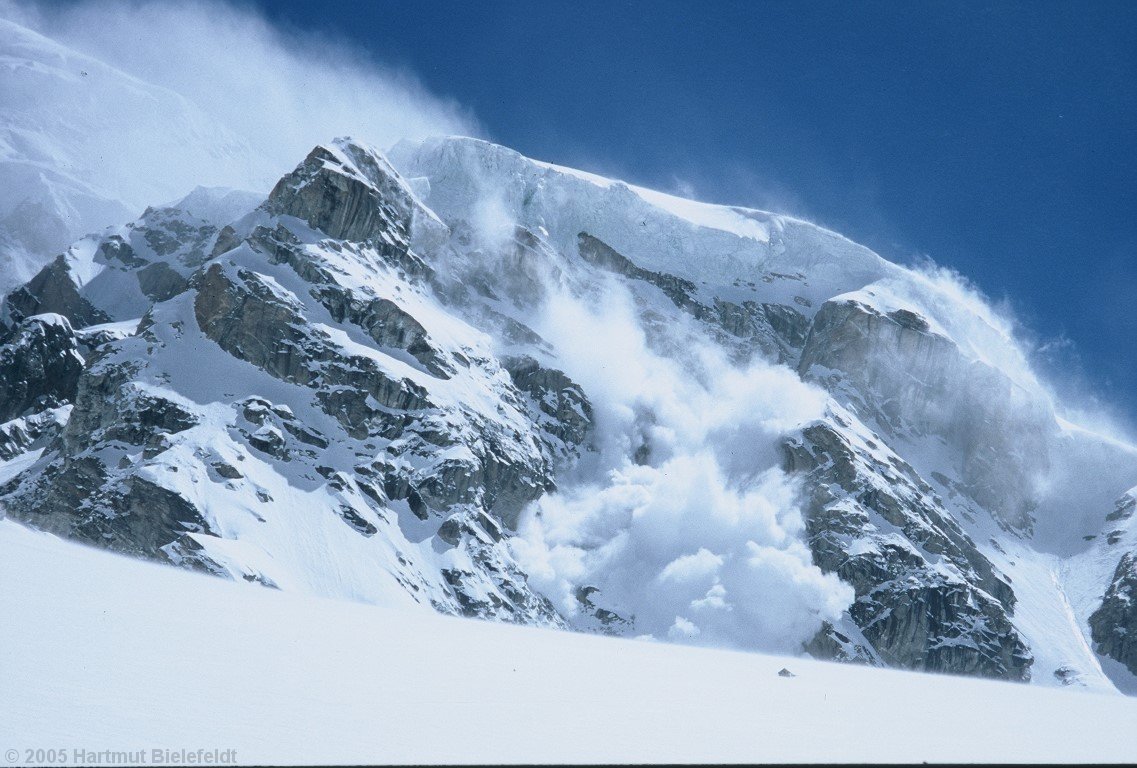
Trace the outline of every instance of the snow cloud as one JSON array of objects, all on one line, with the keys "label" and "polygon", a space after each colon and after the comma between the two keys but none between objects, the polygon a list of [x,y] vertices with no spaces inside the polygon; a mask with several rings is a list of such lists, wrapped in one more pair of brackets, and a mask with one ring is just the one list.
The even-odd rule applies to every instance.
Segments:
[{"label": "snow cloud", "polygon": [[1032,520],[1035,547],[1065,553],[1084,542],[1079,536],[1070,537],[1070,530],[1095,530],[1117,496],[1137,478],[1137,450],[1124,422],[1079,388],[1076,376],[1067,371],[1043,371],[1039,365],[1037,347],[1007,301],[993,302],[958,272],[924,261],[901,278],[881,281],[866,288],[881,306],[910,307],[932,321],[934,330],[952,338],[966,359],[980,363],[955,371],[952,392],[932,393],[904,415],[917,423],[928,424],[947,439],[960,458],[962,477],[985,506],[1019,525],[1028,514]]},{"label": "snow cloud", "polygon": [[[107,83],[87,107],[99,111],[98,119],[85,120],[84,130],[105,131],[107,135],[79,136],[85,154],[68,159],[82,176],[84,167],[99,171],[89,175],[105,186],[109,177],[118,180],[118,189],[102,189],[134,207],[168,201],[140,198],[143,193],[177,197],[201,183],[265,190],[316,145],[339,135],[352,135],[384,148],[401,139],[437,134],[479,133],[474,118],[455,102],[430,94],[411,73],[374,60],[370,54],[337,37],[281,30],[253,10],[214,0],[175,3],[171,0],[91,0],[61,4],[0,1],[0,16],[32,29],[54,41],[185,100],[188,112],[176,113],[168,102],[121,87],[124,81],[84,71],[84,87],[91,91]],[[53,92],[41,88],[36,97],[42,110],[66,115],[76,96],[70,91],[59,93],[55,105]],[[216,125],[186,127],[166,124],[194,118]],[[161,147],[161,157],[144,157],[151,147]],[[176,133],[177,141],[166,140],[165,131]],[[162,175],[162,182],[137,178]],[[227,142],[233,151],[215,146]]]},{"label": "snow cloud", "polygon": [[788,430],[824,414],[825,394],[801,382],[790,369],[759,362],[740,367],[691,326],[646,332],[628,295],[613,284],[591,299],[553,292],[536,329],[558,349],[559,363],[589,393],[596,413],[598,452],[583,463],[578,477],[532,506],[523,518],[514,548],[532,580],[567,616],[579,616],[584,608],[578,597],[582,588],[594,588],[587,599],[634,622],[631,631],[660,639],[729,647],[796,652],[826,619],[835,620],[854,598],[851,588],[815,567],[804,541],[797,486],[780,470],[779,440]]}]

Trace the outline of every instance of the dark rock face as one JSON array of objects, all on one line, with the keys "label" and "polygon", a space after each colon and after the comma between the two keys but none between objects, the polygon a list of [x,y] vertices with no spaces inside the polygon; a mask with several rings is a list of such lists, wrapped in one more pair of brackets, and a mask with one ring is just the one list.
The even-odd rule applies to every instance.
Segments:
[{"label": "dark rock face", "polygon": [[889,436],[942,436],[962,458],[962,490],[983,507],[991,510],[1004,525],[1029,533],[1038,496],[1034,478],[1049,465],[1049,438],[1057,427],[1041,401],[1035,400],[993,367],[965,357],[951,339],[932,331],[926,319],[907,309],[885,312],[854,299],[828,301],[818,310],[797,367],[803,378],[821,383],[863,417],[874,419]]},{"label": "dark rock face", "polygon": [[[564,627],[554,605],[529,586],[509,547],[523,507],[554,488],[558,474],[592,451],[594,412],[586,392],[553,364],[555,350],[525,324],[558,281],[595,280],[598,269],[626,277],[635,301],[652,309],[644,324],[694,320],[736,359],[761,354],[828,388],[840,405],[784,443],[784,467],[802,482],[807,541],[817,565],[852,585],[857,599],[847,614],[815,635],[804,648],[820,658],[1016,680],[1029,679],[1032,656],[1010,621],[1016,599],[1009,583],[955,522],[934,489],[880,437],[940,435],[964,457],[963,492],[1019,530],[1029,530],[1032,488],[1003,481],[1018,472],[1017,457],[1045,452],[1044,428],[1029,405],[1010,407],[1014,389],[990,369],[973,363],[926,318],[911,309],[880,310],[857,301],[827,301],[811,323],[812,302],[726,301],[688,279],[642,268],[596,237],[580,231],[575,253],[560,253],[545,229],[519,227],[479,251],[470,232],[440,224],[381,157],[359,145],[343,142],[313,150],[254,214],[220,228],[173,209],[149,209],[139,222],[94,242],[99,277],[130,288],[136,304],[118,316],[77,279],[63,256],[8,298],[6,317],[21,323],[0,346],[0,460],[43,448],[36,465],[0,487],[0,501],[19,520],[94,544],[274,587],[272,536],[266,558],[230,556],[232,540],[270,528],[279,516],[332,521],[312,530],[349,550],[364,541],[370,569],[357,584],[391,575],[415,600],[448,613]],[[1092,624],[1100,651],[1134,667],[1134,557],[1126,555]],[[577,628],[612,634],[633,633],[635,618],[608,611],[594,586],[576,590]],[[1006,440],[978,441],[970,423],[1001,423]],[[423,227],[445,229],[444,243],[420,250]],[[754,280],[807,283],[806,275],[769,273]],[[144,319],[75,334],[71,328],[133,319]],[[210,361],[222,374],[185,365],[185,357]],[[1135,507],[1127,502],[1108,518],[1124,521]],[[474,327],[496,337],[501,346],[481,343]],[[648,461],[647,443],[632,458]],[[48,310],[71,319],[33,316]]]},{"label": "dark rock face", "polygon": [[[242,269],[230,275],[218,264],[211,265],[203,276],[194,303],[195,316],[204,334],[234,356],[247,361],[275,377],[316,389],[324,410],[339,420],[349,434],[361,439],[374,434],[396,442],[391,450],[426,456],[462,442],[451,429],[435,428],[433,415],[440,409],[423,386],[411,380],[394,378],[371,358],[343,352],[306,322],[303,307],[278,294],[256,274]],[[472,447],[475,461],[436,464],[431,475],[413,484],[417,492],[433,509],[445,509],[454,504],[481,502],[511,521],[522,505],[541,494],[550,482],[541,456],[530,456],[521,461],[510,458],[512,452],[494,444],[499,429],[487,424],[482,436]],[[401,311],[386,314],[391,325],[380,327],[381,299],[363,304],[350,300],[344,305],[360,308],[358,312],[344,312],[344,320],[357,319],[373,337],[397,339],[412,321],[422,335],[422,327]],[[408,352],[435,350],[431,341],[421,335],[408,345]],[[454,363],[429,357],[440,374]],[[326,297],[331,289],[326,286],[313,292]]]},{"label": "dark rock face", "polygon": [[508,358],[503,362],[517,388],[530,396],[532,417],[546,435],[545,443],[551,455],[563,460],[578,455],[577,449],[585,444],[593,426],[593,414],[591,404],[580,387],[561,371],[543,367],[533,358],[527,356],[518,358]]},{"label": "dark rock face", "polygon": [[29,318],[16,327],[0,348],[0,424],[32,410],[36,412],[68,402],[74,397],[78,380],[83,368],[83,359],[75,334],[66,318],[56,315],[40,315]]},{"label": "dark rock face", "polygon": [[583,232],[578,235],[578,251],[585,262],[637,281],[642,281],[658,287],[675,306],[707,324],[712,330],[725,331],[731,338],[722,338],[729,346],[734,346],[739,357],[748,355],[755,345],[770,360],[781,363],[795,360],[805,342],[810,320],[792,307],[749,300],[737,303],[716,298],[708,304],[698,300],[698,287],[691,281],[668,274],[643,269],[599,239]]},{"label": "dark rock face", "polygon": [[1102,604],[1091,616],[1089,620],[1093,640],[1096,644],[1098,652],[1124,664],[1130,672],[1137,675],[1137,553],[1127,553],[1119,561],[1110,584],[1103,598]]},{"label": "dark rock face", "polygon": [[578,250],[582,258],[591,264],[635,280],[641,280],[659,287],[676,306],[696,314],[705,312],[706,308],[696,301],[697,286],[691,281],[668,274],[642,269],[602,241],[582,231],[578,236]]},{"label": "dark rock face", "polygon": [[381,347],[404,350],[421,364],[426,371],[437,377],[450,378],[455,371],[439,348],[432,343],[426,330],[415,318],[388,299],[378,298],[364,300],[355,298],[349,293],[329,285],[320,288],[317,292],[318,298],[337,322],[348,322],[364,329],[373,341]]},{"label": "dark rock face", "polygon": [[[194,302],[194,310],[200,330],[229,354],[248,362],[276,378],[315,389],[324,410],[338,420],[349,434],[360,439],[379,433],[387,439],[401,439],[415,412],[432,409],[427,390],[411,380],[393,378],[370,358],[344,353],[307,323],[301,306],[279,295],[256,273],[239,269],[231,276],[218,264],[211,265],[202,278]],[[250,437],[252,446],[283,459],[286,455],[273,439],[281,433],[271,431]],[[461,482],[448,484],[457,502],[461,495]],[[444,431],[433,435],[445,445],[454,442]]]},{"label": "dark rock face", "polygon": [[[142,557],[160,557],[160,547],[185,530],[207,531],[210,527],[197,509],[181,496],[139,475],[117,475],[115,460],[125,461],[133,446],[139,447],[143,459],[161,450],[168,436],[192,428],[197,420],[177,404],[136,385],[133,380],[138,364],[116,363],[101,351],[85,370],[76,351],[68,349],[64,380],[72,383],[60,396],[73,404],[66,424],[49,445],[57,457],[38,474],[14,479],[0,493],[12,514],[43,529]],[[55,323],[62,337],[71,329],[61,317]]]},{"label": "dark rock face", "polygon": [[[767,303],[758,304],[764,316],[764,320],[774,332],[775,336],[791,349],[800,350],[805,344],[810,326],[810,321],[800,312],[786,305]],[[751,302],[743,302],[743,308]],[[761,326],[756,323],[756,328]]]},{"label": "dark rock face", "polygon": [[[807,538],[816,564],[826,572],[835,572],[855,589],[856,599],[849,615],[881,660],[890,666],[1018,680],[1029,679],[1031,654],[1009,620],[1015,600],[1010,586],[942,507],[931,489],[904,460],[870,438],[849,414],[834,414],[831,420],[810,426],[785,445],[786,471],[805,473]],[[849,643],[835,644],[831,638],[815,638],[809,649],[815,653],[836,652],[838,658],[850,655]]]},{"label": "dark rock face", "polygon": [[182,531],[210,532],[209,526],[195,507],[183,497],[138,475],[131,475],[123,483],[112,481],[106,468],[90,455],[51,468],[47,477],[55,482],[42,484],[30,495],[20,497],[9,507],[14,514],[42,529],[135,556],[162,560],[161,549]]},{"label": "dark rock face", "polygon": [[199,326],[206,336],[235,357],[244,360],[282,380],[315,387],[325,386],[328,403],[337,403],[336,414],[351,431],[365,430],[370,409],[362,403],[369,395],[385,407],[408,411],[427,407],[426,393],[412,381],[393,379],[366,357],[340,355],[329,341],[310,328],[303,316],[303,307],[280,295],[257,274],[247,270],[238,270],[231,276],[218,264],[213,264],[204,273],[194,301],[194,311]]},{"label": "dark rock face", "polygon": [[[532,591],[526,583],[526,576],[511,558],[502,557],[500,547],[506,533],[492,517],[473,510],[463,510],[450,516],[439,531],[439,538],[469,555],[471,563],[477,564],[480,574],[467,567],[450,567],[442,571],[443,579],[452,590],[462,615],[478,618],[564,626],[564,622],[548,599]],[[494,589],[479,588],[479,582],[484,584],[487,579]],[[445,606],[436,606],[448,612]]]},{"label": "dark rock face", "polygon": [[[205,261],[218,234],[218,228],[176,209],[158,209],[150,208],[143,214],[141,232],[143,240],[156,257],[161,259],[174,260],[185,266],[194,267]],[[144,261],[131,266],[146,266]],[[167,264],[167,261],[156,261],[155,264]],[[144,293],[151,294],[143,287]]]},{"label": "dark rock face", "polygon": [[165,262],[157,262],[148,265],[138,271],[137,277],[141,291],[151,300],[157,302],[164,301],[186,290],[189,284],[187,280]]},{"label": "dark rock face", "polygon": [[16,321],[35,314],[54,313],[66,317],[76,329],[139,317],[151,303],[165,301],[189,289],[189,274],[204,261],[218,234],[218,228],[179,208],[148,208],[140,219],[101,237],[90,236],[43,268],[34,278],[6,297],[2,314]]},{"label": "dark rock face", "polygon": [[[51,440],[38,466],[0,488],[0,497],[12,515],[41,528],[106,547],[220,575],[277,585],[263,562],[232,559],[223,543],[236,509],[265,525],[273,515],[296,514],[292,506],[276,509],[273,495],[247,469],[257,465],[314,495],[304,515],[329,516],[339,532],[376,542],[376,552],[422,544],[431,555],[394,552],[385,567],[417,599],[446,612],[529,623],[564,625],[549,601],[530,589],[505,540],[522,506],[552,488],[552,452],[541,440],[548,434],[529,420],[530,404],[495,359],[475,347],[439,342],[407,306],[430,306],[430,268],[406,245],[416,204],[394,175],[365,150],[344,145],[315,152],[268,204],[279,216],[239,236],[236,228],[180,227],[181,217],[167,216],[153,238],[141,224],[132,230],[133,240],[106,238],[98,257],[116,280],[129,277],[153,304],[132,334],[118,329],[86,338],[92,359],[84,372],[80,360],[55,427],[41,429],[28,419],[0,427],[0,445],[17,452],[36,440]],[[225,400],[227,384],[183,364],[184,350],[234,361],[240,377],[276,395]],[[589,410],[581,392],[561,374],[532,370],[531,389],[545,381],[565,403],[577,396],[575,416],[579,422]],[[358,241],[328,239],[317,244],[290,216]],[[190,272],[186,260],[209,247],[216,255]],[[377,277],[377,283],[352,281],[353,270]],[[381,296],[373,287],[386,280],[394,292]],[[22,349],[17,362],[27,367],[35,358]],[[198,391],[196,400],[181,397],[184,387]],[[307,413],[300,419],[281,397]],[[484,402],[465,403],[453,390]],[[461,338],[478,339],[472,328]]]},{"label": "dark rock face", "polygon": [[804,645],[803,650],[813,658],[856,664],[875,666],[885,666],[883,660],[859,630],[846,634],[826,621],[819,632]]},{"label": "dark rock face", "polygon": [[405,246],[409,240],[413,202],[398,179],[398,174],[379,156],[351,143],[341,143],[333,147],[316,147],[298,168],[280,180],[271,192],[265,207],[272,214],[294,216],[333,238],[352,241],[372,241]]},{"label": "dark rock face", "polygon": [[108,322],[112,319],[104,312],[96,308],[80,294],[67,262],[66,256],[61,255],[41,270],[31,281],[12,292],[5,301],[6,310],[11,318],[18,321],[38,314],[52,313],[61,315],[69,319],[74,326],[79,327]]},{"label": "dark rock face", "polygon": [[0,461],[7,461],[35,448],[44,447],[59,436],[67,422],[70,412],[68,404],[55,408],[51,408],[0,424]]}]

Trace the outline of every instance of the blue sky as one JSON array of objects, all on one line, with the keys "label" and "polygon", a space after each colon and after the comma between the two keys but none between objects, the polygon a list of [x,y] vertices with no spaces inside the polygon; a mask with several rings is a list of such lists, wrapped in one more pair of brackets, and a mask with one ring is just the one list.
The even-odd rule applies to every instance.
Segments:
[{"label": "blue sky", "polygon": [[1137,11],[1137,3],[881,2],[434,3],[430,2],[276,2],[259,4],[281,26],[325,31],[357,42],[379,61],[412,70],[430,90],[469,107],[489,137],[529,155],[704,199],[794,212],[849,235],[895,260],[910,261],[924,254],[969,276],[990,298],[1007,301],[1041,341],[1056,341],[1048,363],[1066,379],[1080,371],[1092,389],[1133,415],[1137,412]]}]

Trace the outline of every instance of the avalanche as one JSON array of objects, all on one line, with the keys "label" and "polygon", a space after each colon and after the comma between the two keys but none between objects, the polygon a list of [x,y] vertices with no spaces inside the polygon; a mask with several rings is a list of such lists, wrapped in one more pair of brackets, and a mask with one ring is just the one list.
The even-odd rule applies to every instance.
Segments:
[{"label": "avalanche", "polygon": [[[204,187],[133,219],[29,256],[0,300],[0,505],[9,606],[44,643],[12,647],[82,662],[4,674],[22,685],[6,702],[18,732],[55,736],[27,719],[41,707],[86,706],[83,735],[127,733],[115,713],[153,741],[186,741],[199,724],[215,748],[249,748],[247,759],[275,760],[310,730],[344,740],[344,759],[426,759],[435,748],[457,759],[716,757],[680,742],[693,726],[713,735],[719,759],[856,758],[866,735],[884,730],[897,758],[1059,755],[1057,710],[1116,728],[1133,712],[1127,700],[1039,691],[814,664],[821,659],[1114,693],[1137,691],[1136,446],[1080,426],[1032,369],[1010,322],[955,274],[898,266],[838,234],[789,216],[690,201],[532,159],[482,140],[454,136],[402,141],[387,153],[348,137],[305,148],[275,184],[245,173],[256,192]],[[8,80],[44,76],[68,93],[97,80],[108,102],[175,97],[14,25],[0,23]],[[0,172],[71,170],[68,179],[139,208],[169,184],[143,163],[127,181],[72,162],[47,133],[40,152],[9,140]],[[68,546],[20,526],[223,578],[208,582]],[[71,204],[58,184],[40,207],[20,208],[54,237],[70,239],[46,203]],[[257,153],[216,126],[195,135],[223,159]],[[643,639],[795,655],[786,658],[691,652]],[[240,707],[253,700],[278,702],[260,733]],[[35,690],[34,677],[90,687],[65,705],[58,689]],[[219,704],[207,689],[227,680],[250,697]],[[623,636],[622,641],[534,631],[537,626]],[[82,648],[67,650],[78,626],[103,631]],[[530,626],[522,630],[461,622],[435,613]],[[935,697],[939,721],[908,710]],[[1102,738],[1087,755],[1121,756]]]}]

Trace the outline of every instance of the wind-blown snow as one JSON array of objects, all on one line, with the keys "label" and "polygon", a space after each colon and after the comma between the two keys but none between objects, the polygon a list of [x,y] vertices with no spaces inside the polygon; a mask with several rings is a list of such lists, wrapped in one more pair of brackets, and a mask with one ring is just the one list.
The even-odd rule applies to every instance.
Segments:
[{"label": "wind-blown snow", "polygon": [[387,146],[402,138],[457,131],[476,132],[474,121],[455,104],[429,94],[410,74],[386,67],[338,40],[281,32],[251,10],[222,2],[120,2],[96,0],[64,4],[0,1],[0,295],[20,284],[77,238],[108,226],[124,224],[147,207],[182,196],[198,185],[267,191],[312,146],[335,135],[355,133]]},{"label": "wind-blown snow", "polygon": [[[421,249],[442,274],[450,258],[492,259],[516,238],[516,225],[539,235],[544,302],[510,316],[536,329],[548,345],[531,351],[581,384],[595,410],[596,449],[556,478],[558,489],[526,509],[512,547],[534,583],[569,618],[588,608],[581,594],[635,622],[635,632],[688,643],[792,651],[850,605],[851,589],[815,566],[803,540],[796,485],[780,468],[779,441],[790,431],[824,415],[828,396],[784,365],[737,361],[656,287],[602,288],[601,269],[570,267],[581,232],[599,238],[644,271],[684,278],[690,301],[771,302],[800,313],[803,325],[830,298],[857,300],[884,313],[917,312],[968,368],[996,370],[991,386],[966,400],[920,403],[980,449],[1001,437],[987,491],[1009,491],[1035,519],[1029,546],[1000,548],[995,522],[958,499],[946,501],[1022,595],[1016,625],[1035,648],[1038,678],[1052,684],[1054,668],[1074,663],[1078,683],[1108,691],[1108,678],[1086,640],[1086,622],[1117,559],[1096,537],[1112,500],[1137,475],[1137,449],[1061,420],[1063,409],[1033,370],[1010,321],[955,275],[899,267],[834,233],[790,217],[692,201],[528,158],[474,138],[420,139],[422,133],[469,128],[454,107],[423,95],[414,84],[279,36],[256,18],[224,5],[108,4],[47,12],[32,20],[82,53],[8,20],[0,23],[0,291],[10,286],[75,236],[205,183],[264,189],[312,143],[349,130],[383,143],[411,135],[392,152],[393,165],[404,172],[439,247]],[[453,555],[434,552],[424,525],[386,522],[378,548],[365,543],[338,519],[297,514],[312,502],[313,487],[232,451],[216,458],[248,463],[244,486],[275,500],[269,522],[219,495],[201,459],[234,422],[238,398],[265,394],[247,369],[196,334],[178,331],[167,352],[152,354],[154,370],[178,383],[161,393],[201,413],[202,423],[159,461],[179,492],[207,512],[225,535],[200,542],[223,571],[293,590],[394,604],[412,602],[397,577],[404,547],[433,567]],[[308,305],[312,329],[336,349],[429,389],[447,406],[463,404],[520,435],[529,428],[519,409],[503,413],[493,392],[510,384],[500,367],[438,383],[405,351],[375,348],[360,329],[335,324],[310,302],[309,288],[290,268],[258,265],[265,285],[294,306]],[[496,342],[456,317],[442,300],[356,258],[330,255],[349,287],[391,296],[446,348],[474,350],[489,361]],[[131,326],[151,305],[134,278],[97,260],[93,236],[68,250],[64,263],[90,303]],[[939,434],[906,430],[902,412],[889,439],[947,497],[955,493],[960,447],[941,448]],[[175,206],[216,226],[247,215],[263,195],[198,187]],[[154,317],[195,328],[186,295],[156,307]],[[433,214],[473,229],[469,253],[460,248]],[[199,369],[211,360],[213,372],[228,381],[225,409]],[[120,45],[126,27],[148,31],[137,46]],[[0,468],[5,477],[40,457],[34,452]],[[988,396],[1004,406],[994,417],[974,405]],[[237,101],[211,98],[230,91],[246,94]],[[296,406],[301,421],[324,418]],[[303,239],[315,248],[322,235],[312,231]],[[239,247],[229,261],[253,258]]]}]

